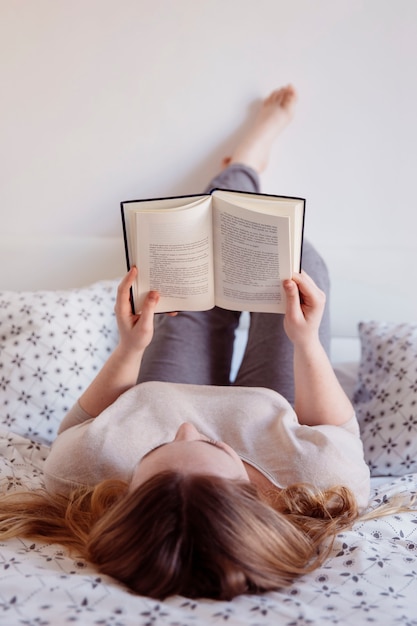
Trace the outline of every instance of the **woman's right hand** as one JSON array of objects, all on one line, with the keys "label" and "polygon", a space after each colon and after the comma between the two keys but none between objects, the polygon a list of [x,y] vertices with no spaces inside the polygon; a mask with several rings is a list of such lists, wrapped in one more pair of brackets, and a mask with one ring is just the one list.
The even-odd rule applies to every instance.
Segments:
[{"label": "woman's right hand", "polygon": [[319,327],[323,314],[326,301],[326,295],[305,272],[294,275],[292,280],[284,281],[284,286],[287,297],[287,306],[284,321],[284,325],[287,335],[294,345],[294,368],[295,398],[294,407],[299,423],[312,426],[320,424],[339,425],[343,424],[350,420],[354,414],[353,406],[339,383],[327,354],[320,342],[319,335]]},{"label": "woman's right hand", "polygon": [[318,339],[318,333],[320,324],[323,314],[326,301],[325,293],[317,286],[313,280],[306,272],[303,271],[299,274],[294,274],[293,278],[288,280],[284,281],[284,288],[286,293],[287,301],[286,311],[284,321],[284,327],[287,335],[294,344],[302,345]]}]

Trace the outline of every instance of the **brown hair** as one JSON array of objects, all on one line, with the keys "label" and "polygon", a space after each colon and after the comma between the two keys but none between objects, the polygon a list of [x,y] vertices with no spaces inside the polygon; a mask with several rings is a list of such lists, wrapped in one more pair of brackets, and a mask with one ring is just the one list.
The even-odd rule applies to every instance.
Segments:
[{"label": "brown hair", "polygon": [[133,491],[120,481],[105,481],[92,489],[78,489],[68,497],[37,493],[17,493],[1,498],[0,533],[4,538],[17,535],[54,541],[67,547],[96,564],[101,572],[114,577],[139,594],[161,599],[173,594],[220,599],[230,599],[242,593],[257,593],[282,587],[300,575],[312,571],[322,563],[331,548],[333,537],[357,518],[357,508],[353,495],[342,486],[319,493],[307,485],[297,485],[263,495],[250,483],[203,475],[186,475],[171,471],[157,474]]},{"label": "brown hair", "polygon": [[249,483],[196,474],[186,475],[171,471],[157,474],[123,499],[97,522],[90,534],[87,547],[90,560],[98,565],[100,571],[115,577],[140,594],[162,599],[173,594],[220,599],[230,599],[242,593],[257,593],[285,585],[298,576],[312,570],[322,562],[329,550],[320,553],[319,548],[324,539],[350,524],[358,513],[353,498],[344,487],[337,488],[317,497],[310,489],[300,486],[279,492],[274,497],[274,506],[260,498],[256,488]]}]

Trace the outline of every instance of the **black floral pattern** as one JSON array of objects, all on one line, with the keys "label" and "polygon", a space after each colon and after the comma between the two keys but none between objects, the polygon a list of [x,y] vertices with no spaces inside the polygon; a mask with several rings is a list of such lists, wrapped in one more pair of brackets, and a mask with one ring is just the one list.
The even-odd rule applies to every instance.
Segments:
[{"label": "black floral pattern", "polygon": [[[322,626],[328,624],[347,626],[371,623],[416,626],[417,568],[417,509],[414,503],[412,511],[356,523],[352,529],[338,535],[329,557],[322,567],[280,591],[256,596],[242,596],[228,603],[173,597],[161,602],[134,595],[109,577],[100,575],[92,565],[68,554],[58,545],[19,539],[0,541],[0,623],[9,626],[55,626],[60,623],[88,626],[206,626],[224,624],[232,626]],[[95,374],[117,341],[114,315],[115,283],[109,282],[70,292],[0,293],[0,484],[3,492],[43,486],[43,464],[61,418]],[[416,416],[414,400],[396,397],[388,381],[380,384],[379,377],[391,376],[397,386],[410,391],[417,377],[416,362],[408,357],[413,344],[412,338],[398,331],[389,338],[389,364],[384,361],[384,342],[379,338],[380,348],[363,356],[369,367],[361,373],[362,395],[358,392],[358,402],[370,403],[364,407],[362,425],[373,447],[370,462],[379,474],[382,454],[401,475],[395,479],[374,479],[371,507],[376,507],[402,493],[407,502],[417,491],[415,443]],[[401,345],[401,370],[395,375],[397,345]],[[401,440],[397,432],[398,423],[404,436]],[[377,399],[378,394],[385,398],[382,404]]]},{"label": "black floral pattern", "polygon": [[61,291],[20,292],[0,292],[0,423],[17,433],[49,444],[54,438],[62,418],[96,374],[114,347],[117,339],[117,333],[114,310],[117,281],[103,281],[81,289]]},{"label": "black floral pattern", "polygon": [[360,426],[365,455],[373,476],[398,476],[411,471],[417,471],[417,324],[391,324],[372,321],[360,323],[359,330],[362,351],[357,384],[354,396],[354,402]]},{"label": "black floral pattern", "polygon": [[[415,599],[417,595],[417,508],[414,503],[412,511],[356,523],[354,527],[338,536],[329,557],[322,567],[280,591],[256,596],[242,596],[230,602],[215,602],[174,597],[162,602],[136,596],[108,577],[100,575],[90,564],[70,556],[57,545],[18,539],[0,542],[0,622],[12,626],[24,624],[36,626],[73,623],[85,626],[185,626],[226,624],[240,626],[290,626],[334,624],[348,626],[368,623],[413,625],[415,621]],[[38,488],[43,484],[42,467],[49,450],[48,446],[7,431],[0,426],[0,482],[2,489],[10,491],[25,488]],[[407,503],[417,492],[417,474],[407,474],[374,487],[371,506],[376,507],[402,493]]]}]

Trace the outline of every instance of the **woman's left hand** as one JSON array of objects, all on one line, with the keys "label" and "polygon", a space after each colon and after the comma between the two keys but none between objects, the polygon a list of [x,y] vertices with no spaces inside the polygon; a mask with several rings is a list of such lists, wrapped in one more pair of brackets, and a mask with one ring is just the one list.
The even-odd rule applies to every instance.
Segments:
[{"label": "woman's left hand", "polygon": [[136,267],[132,267],[120,283],[118,287],[115,309],[116,318],[119,332],[119,345],[129,351],[143,352],[152,340],[154,329],[154,316],[155,308],[159,300],[159,294],[155,291],[150,291],[145,300],[142,311],[139,315],[133,314],[131,306],[130,295],[130,289],[136,279],[138,271]]}]

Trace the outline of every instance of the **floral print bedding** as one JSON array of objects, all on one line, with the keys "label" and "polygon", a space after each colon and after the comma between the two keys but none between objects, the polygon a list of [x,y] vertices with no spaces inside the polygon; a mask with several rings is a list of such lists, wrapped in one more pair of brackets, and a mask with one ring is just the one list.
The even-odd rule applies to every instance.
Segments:
[{"label": "floral print bedding", "polygon": [[[163,602],[134,595],[112,579],[101,575],[89,564],[78,558],[68,556],[59,545],[17,539],[0,542],[0,623],[9,626],[53,626],[71,624],[86,626],[198,626],[202,625],[289,626],[362,625],[417,626],[417,506],[414,502],[410,511],[358,523],[337,537],[329,557],[321,568],[277,592],[256,596],[240,596],[229,603],[173,597]],[[117,282],[104,281],[80,289],[38,292],[0,292],[0,487],[7,491],[41,486],[44,460],[62,418],[101,366],[118,340],[113,308]],[[395,326],[373,322],[360,325],[362,354],[354,401],[360,423],[366,458],[371,470],[373,491],[370,506],[375,506],[400,494],[409,503],[417,491],[417,423],[417,327],[412,325]]]},{"label": "floral print bedding", "polygon": [[[110,578],[99,574],[90,564],[65,554],[61,546],[18,539],[0,542],[0,623],[9,626],[53,626],[67,624],[79,624],[83,626],[165,626],[226,625],[322,626],[326,624],[355,625],[367,624],[417,626],[417,507],[412,511],[355,524],[353,529],[338,535],[330,556],[321,568],[280,591],[257,596],[241,596],[230,602],[220,602],[174,597],[162,602],[134,595]],[[42,481],[42,466],[49,447],[0,427],[0,477],[2,489],[10,490],[39,486]],[[398,493],[410,498],[417,492],[417,473],[396,478],[374,479],[372,507]]]}]

